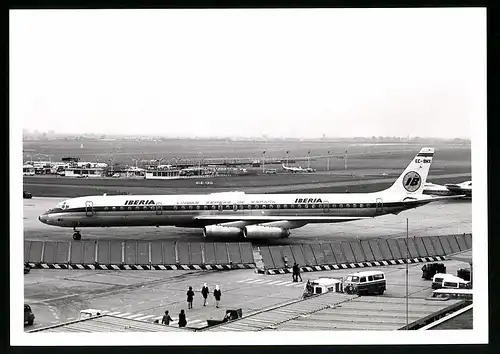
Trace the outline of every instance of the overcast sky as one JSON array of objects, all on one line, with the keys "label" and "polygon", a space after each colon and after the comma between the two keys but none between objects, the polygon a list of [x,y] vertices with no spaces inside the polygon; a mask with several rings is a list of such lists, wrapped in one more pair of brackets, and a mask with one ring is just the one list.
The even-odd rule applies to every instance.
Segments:
[{"label": "overcast sky", "polygon": [[286,136],[291,137],[409,135],[445,137],[470,137],[470,124],[475,119],[485,119],[486,89],[486,22],[484,9],[311,9],[307,10],[119,10],[10,11],[10,119],[21,119],[24,129],[75,133],[150,134],[174,136]]}]

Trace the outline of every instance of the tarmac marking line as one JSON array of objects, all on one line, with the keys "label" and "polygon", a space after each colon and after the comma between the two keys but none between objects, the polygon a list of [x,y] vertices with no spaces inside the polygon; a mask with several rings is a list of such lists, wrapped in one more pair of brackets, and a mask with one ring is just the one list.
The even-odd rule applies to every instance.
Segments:
[{"label": "tarmac marking line", "polygon": [[244,280],[240,280],[236,282],[238,283],[242,283],[255,279],[253,278],[248,278]]},{"label": "tarmac marking line", "polygon": [[145,315],[143,314],[133,314],[135,315],[131,315],[124,318],[129,319],[134,319],[135,317],[139,317]]},{"label": "tarmac marking line", "polygon": [[124,317],[131,314],[132,313],[119,313],[116,315],[114,316],[120,317]]},{"label": "tarmac marking line", "polygon": [[283,281],[278,284],[275,285],[283,285],[291,283],[294,283],[291,281]]}]

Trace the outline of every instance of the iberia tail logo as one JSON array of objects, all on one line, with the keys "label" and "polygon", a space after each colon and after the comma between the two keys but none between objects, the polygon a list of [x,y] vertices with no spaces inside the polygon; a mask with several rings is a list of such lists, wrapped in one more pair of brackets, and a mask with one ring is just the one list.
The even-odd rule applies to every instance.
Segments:
[{"label": "iberia tail logo", "polygon": [[419,189],[419,188],[421,184],[421,177],[417,172],[411,171],[410,170],[403,178],[403,185],[405,189],[409,192],[414,192]]}]

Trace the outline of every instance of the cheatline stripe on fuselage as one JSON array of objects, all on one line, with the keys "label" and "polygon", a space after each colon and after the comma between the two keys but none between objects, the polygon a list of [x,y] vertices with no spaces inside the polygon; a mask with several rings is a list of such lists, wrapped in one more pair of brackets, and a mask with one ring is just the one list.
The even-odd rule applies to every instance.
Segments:
[{"label": "cheatline stripe on fuselage", "polygon": [[[146,212],[157,211],[172,211],[181,212],[204,211],[227,211],[268,210],[294,211],[306,209],[336,209],[340,210],[347,209],[370,209],[378,207],[376,203],[339,203],[317,204],[243,204],[222,204],[222,209],[220,210],[218,205],[211,204],[207,205],[165,205],[161,204],[151,205],[125,206],[99,206],[72,208],[53,210],[49,213],[54,213],[103,212],[112,213],[122,211]],[[421,200],[423,201],[395,202],[388,202],[380,203],[379,207],[389,208],[392,207],[400,207],[428,203],[430,200]]]}]

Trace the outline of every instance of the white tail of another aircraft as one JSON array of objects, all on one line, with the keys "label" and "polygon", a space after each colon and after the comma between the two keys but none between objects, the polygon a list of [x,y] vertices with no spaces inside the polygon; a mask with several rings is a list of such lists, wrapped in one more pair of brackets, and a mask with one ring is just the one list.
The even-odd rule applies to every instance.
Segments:
[{"label": "white tail of another aircraft", "polygon": [[410,163],[405,170],[391,187],[390,187],[385,191],[400,194],[415,195],[422,194],[424,187],[431,165],[434,154],[434,148],[422,148],[420,151]]}]

